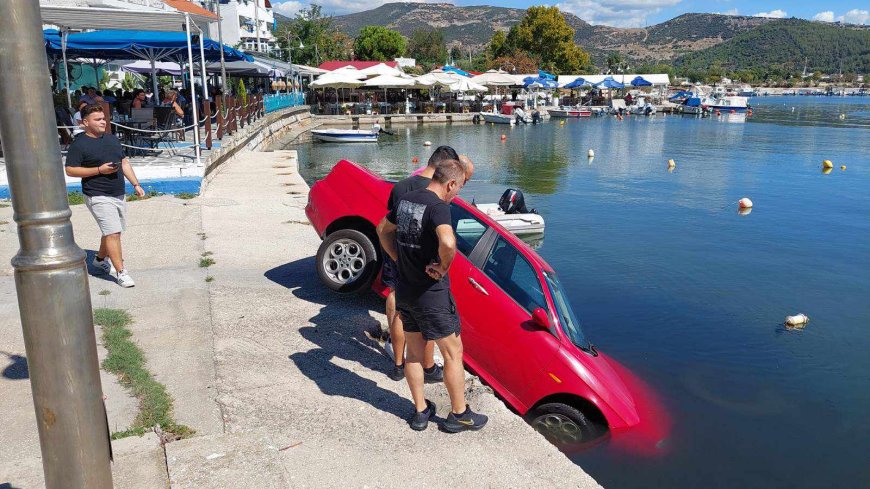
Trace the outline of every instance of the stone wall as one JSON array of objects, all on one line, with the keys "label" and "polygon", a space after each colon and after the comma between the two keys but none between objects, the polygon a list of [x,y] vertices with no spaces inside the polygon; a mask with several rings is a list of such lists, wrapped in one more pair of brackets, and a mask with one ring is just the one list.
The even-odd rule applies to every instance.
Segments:
[{"label": "stone wall", "polygon": [[203,190],[213,177],[216,169],[239,151],[263,151],[286,132],[309,121],[311,117],[309,106],[298,106],[267,114],[262,118],[240,129],[233,135],[224,137],[221,141],[221,147],[212,150],[205,164],[204,177],[202,183]]}]

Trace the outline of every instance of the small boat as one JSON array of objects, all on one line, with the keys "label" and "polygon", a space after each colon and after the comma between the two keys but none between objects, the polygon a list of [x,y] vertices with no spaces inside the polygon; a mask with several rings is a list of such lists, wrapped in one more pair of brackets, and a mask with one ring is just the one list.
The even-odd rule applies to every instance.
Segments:
[{"label": "small boat", "polygon": [[592,111],[589,107],[583,106],[563,106],[553,109],[548,109],[547,111],[551,117],[558,118],[590,117],[592,115]]},{"label": "small boat", "polygon": [[702,106],[708,110],[733,111],[739,112],[748,110],[748,98],[740,96],[714,95],[715,96],[705,98],[702,102]]},{"label": "small boat", "polygon": [[332,128],[330,129],[315,129],[310,131],[314,138],[324,142],[350,143],[369,142],[378,142],[379,129],[366,130],[360,129],[340,129]]},{"label": "small boat", "polygon": [[483,118],[484,122],[498,124],[507,124],[511,125],[515,124],[515,115],[510,115],[491,112],[481,112],[480,114]]},{"label": "small boat", "polygon": [[477,208],[504,227],[509,231],[518,236],[531,235],[538,235],[543,233],[545,226],[543,217],[535,213],[519,213],[509,214],[504,212],[498,204],[493,203],[487,204],[475,204]]},{"label": "small boat", "polygon": [[506,189],[498,203],[473,204],[481,211],[517,236],[540,235],[544,233],[544,219],[533,209],[529,210],[525,205],[524,196],[520,190],[512,189]]},{"label": "small boat", "polygon": [[656,107],[649,102],[645,97],[637,97],[634,102],[628,109],[632,114],[643,115],[655,115],[657,111]]},{"label": "small boat", "polygon": [[740,96],[745,97],[752,97],[757,96],[757,92],[749,85],[742,85],[739,89],[737,94]]}]

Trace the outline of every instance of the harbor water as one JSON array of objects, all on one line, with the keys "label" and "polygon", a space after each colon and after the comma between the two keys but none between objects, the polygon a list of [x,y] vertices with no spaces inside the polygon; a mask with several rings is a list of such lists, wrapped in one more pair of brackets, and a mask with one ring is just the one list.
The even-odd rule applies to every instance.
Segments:
[{"label": "harbor water", "polygon": [[[658,455],[650,457],[621,452],[606,442],[569,456],[606,487],[766,487],[866,487],[870,482],[870,352],[870,100],[866,97],[764,97],[751,99],[754,115],[726,114],[703,119],[684,116],[631,116],[622,121],[609,117],[547,122],[535,126],[451,125],[392,126],[397,136],[384,136],[378,144],[326,144],[303,141],[289,147],[299,150],[300,168],[309,183],[325,175],[340,158],[356,161],[390,178],[402,178],[425,161],[438,144],[449,144],[474,159],[477,173],[460,194],[468,201],[495,202],[507,186],[523,190],[527,202],[546,219],[546,234],[536,251],[556,269],[586,334],[597,347],[630,368],[659,394],[673,421],[673,429]],[[802,331],[783,327],[786,315],[807,314],[811,320]],[[737,201],[746,196],[755,203],[751,213],[739,215]],[[830,173],[822,172],[822,160],[834,162]],[[669,158],[677,164],[669,173]]]}]

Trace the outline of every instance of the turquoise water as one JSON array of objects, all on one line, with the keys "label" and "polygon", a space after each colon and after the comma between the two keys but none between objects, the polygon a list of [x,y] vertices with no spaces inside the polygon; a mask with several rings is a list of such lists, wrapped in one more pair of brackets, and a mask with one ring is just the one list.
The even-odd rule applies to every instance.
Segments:
[{"label": "turquoise water", "polygon": [[[158,192],[167,194],[190,193],[199,193],[202,178],[196,177],[184,177],[182,178],[172,178],[156,180],[141,180],[140,182],[146,192],[153,190]],[[0,186],[0,199],[6,199],[10,197],[9,186]],[[81,192],[81,184],[71,184],[67,186],[67,192],[77,191]],[[127,195],[134,192],[133,188],[127,181],[125,186]]]},{"label": "turquoise water", "polygon": [[[619,452],[606,442],[570,457],[606,487],[867,487],[870,476],[870,334],[870,98],[753,98],[754,114],[747,119],[668,116],[573,120],[518,127],[475,125],[393,127],[399,134],[376,145],[299,144],[301,170],[309,182],[325,174],[339,158],[352,159],[391,177],[403,177],[431,153],[421,142],[447,143],[474,159],[477,171],[462,196],[480,202],[495,202],[505,187],[518,187],[546,219],[546,236],[537,251],[557,270],[572,304],[594,344],[633,370],[660,394],[675,423],[666,451],[652,459]],[[786,314],[807,313],[812,320],[803,331],[787,331],[781,325]],[[738,215],[736,200],[749,196],[756,205],[749,215]],[[826,175],[820,170],[822,159],[832,159],[836,169]],[[675,159],[676,170],[667,172],[667,159]],[[597,156],[591,161],[585,156],[591,147]]]}]

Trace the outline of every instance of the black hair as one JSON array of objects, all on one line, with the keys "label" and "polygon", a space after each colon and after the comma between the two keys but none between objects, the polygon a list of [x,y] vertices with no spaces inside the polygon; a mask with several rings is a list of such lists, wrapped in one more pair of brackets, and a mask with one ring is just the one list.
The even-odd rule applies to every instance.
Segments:
[{"label": "black hair", "polygon": [[465,170],[459,159],[445,159],[438,161],[435,165],[435,171],[432,179],[443,185],[448,183],[450,180],[454,180],[458,182],[465,180]]},{"label": "black hair", "polygon": [[455,150],[449,146],[443,145],[436,148],[433,152],[428,161],[428,166],[435,167],[438,162],[446,160],[458,160],[459,156]]}]

